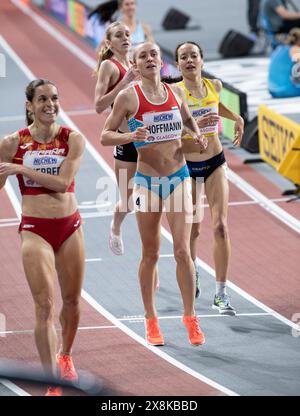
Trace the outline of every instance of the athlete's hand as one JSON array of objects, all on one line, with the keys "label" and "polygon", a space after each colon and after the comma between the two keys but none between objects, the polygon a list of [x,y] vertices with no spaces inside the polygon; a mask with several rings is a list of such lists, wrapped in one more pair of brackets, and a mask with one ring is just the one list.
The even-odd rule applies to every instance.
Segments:
[{"label": "athlete's hand", "polygon": [[200,145],[200,153],[206,150],[208,143],[207,138],[203,135],[199,134],[201,135],[196,135],[194,138],[196,143]]},{"label": "athlete's hand", "polygon": [[126,73],[122,80],[121,81],[123,88],[127,88],[130,84],[131,82],[136,81],[139,79],[140,79],[140,74],[137,70],[132,67],[126,72]]},{"label": "athlete's hand", "polygon": [[149,131],[147,127],[145,126],[141,127],[138,127],[137,130],[131,133],[132,137],[132,141],[135,142],[142,142],[146,140],[149,136]]},{"label": "athlete's hand", "polygon": [[204,128],[210,126],[215,126],[217,125],[219,121],[219,117],[218,114],[209,112],[200,117],[196,119],[199,128]]},{"label": "athlete's hand", "polygon": [[7,176],[14,175],[20,173],[21,167],[22,166],[17,164],[11,163],[0,163],[0,175]]},{"label": "athlete's hand", "polygon": [[235,126],[234,131],[235,131],[233,143],[234,146],[240,146],[244,132],[244,121],[242,117],[238,117],[240,118],[235,122]]}]

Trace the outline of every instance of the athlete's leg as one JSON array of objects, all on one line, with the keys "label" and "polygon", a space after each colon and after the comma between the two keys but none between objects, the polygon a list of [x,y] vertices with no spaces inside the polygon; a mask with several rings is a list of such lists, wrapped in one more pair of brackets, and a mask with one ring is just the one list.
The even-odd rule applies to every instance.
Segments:
[{"label": "athlete's leg", "polygon": [[54,280],[56,276],[54,251],[51,246],[41,237],[33,233],[26,231],[21,231],[22,247],[22,257],[25,274],[34,300],[36,320],[35,327],[35,341],[42,364],[45,370],[56,376],[56,362],[55,355],[57,347],[57,337],[54,325]]},{"label": "athlete's leg", "polygon": [[198,178],[198,180],[192,179],[192,185],[193,207],[193,221],[192,225],[190,242],[191,256],[193,261],[195,262],[197,256],[197,252],[198,242],[200,234],[201,228],[201,224],[203,217],[203,209],[204,211],[203,203],[203,199],[204,187],[203,178]]},{"label": "athlete's leg", "polygon": [[[177,265],[176,274],[183,301],[184,311],[183,322],[187,329],[190,343],[194,345],[202,345],[205,341],[205,337],[199,325],[198,319],[195,315],[195,310],[194,306],[195,300],[195,271],[190,252],[190,237],[193,213],[193,208],[191,190],[190,178],[189,178],[176,188],[169,198],[170,202],[169,209],[166,205],[166,213],[173,239],[174,254]],[[180,200],[182,200],[182,206],[180,210]]]},{"label": "athlete's leg", "polygon": [[195,291],[195,273],[190,251],[190,241],[192,214],[193,210],[192,203],[192,197],[190,187],[190,177],[175,188],[166,202],[166,214],[173,239],[173,247],[175,259],[177,264],[176,273],[178,283],[182,296],[185,316],[191,316],[195,315],[194,305]]},{"label": "athlete's leg", "polygon": [[120,200],[117,202],[112,223],[112,232],[116,235],[120,235],[121,225],[125,217],[130,210],[129,202],[132,195],[132,188],[128,187],[129,183],[135,175],[137,163],[133,162],[128,162],[115,159],[115,172],[118,185],[120,193]]},{"label": "athlete's leg", "polygon": [[60,285],[63,304],[60,316],[60,321],[62,328],[62,352],[67,353],[71,353],[71,350],[78,327],[80,315],[80,310],[79,305],[84,274],[85,259],[83,235],[81,228],[79,228],[64,242],[56,254],[56,267]]},{"label": "athlete's leg", "polygon": [[155,287],[157,271],[157,263],[159,258],[160,238],[160,226],[162,214],[161,203],[159,198],[156,194],[141,186],[138,186],[134,192],[134,198],[137,222],[142,242],[142,258],[140,264],[139,271],[140,285],[145,311],[145,317],[148,319],[152,319],[157,315],[154,302],[155,294]]},{"label": "athlete's leg", "polygon": [[226,282],[228,274],[228,269],[231,249],[227,221],[228,210],[229,188],[228,181],[226,177],[225,166],[224,164],[215,170],[207,179],[205,183],[205,190],[212,217],[213,233],[214,240],[213,251],[216,274],[216,280],[219,282]]}]

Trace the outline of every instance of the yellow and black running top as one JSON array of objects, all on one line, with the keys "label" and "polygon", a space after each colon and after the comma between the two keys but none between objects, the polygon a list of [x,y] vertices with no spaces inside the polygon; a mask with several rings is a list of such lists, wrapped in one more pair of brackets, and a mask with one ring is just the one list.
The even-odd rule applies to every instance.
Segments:
[{"label": "yellow and black running top", "polygon": [[[197,98],[191,95],[190,91],[186,87],[184,81],[178,82],[177,85],[184,91],[189,108],[192,116],[196,119],[205,114],[209,112],[218,114],[219,100],[220,102],[219,96],[211,80],[206,78],[202,78],[207,91],[207,95],[203,98]],[[207,126],[203,128],[200,128],[200,132],[207,137],[212,136],[218,133],[218,124],[213,126]],[[184,139],[193,139],[190,135],[187,134],[182,137]]]}]

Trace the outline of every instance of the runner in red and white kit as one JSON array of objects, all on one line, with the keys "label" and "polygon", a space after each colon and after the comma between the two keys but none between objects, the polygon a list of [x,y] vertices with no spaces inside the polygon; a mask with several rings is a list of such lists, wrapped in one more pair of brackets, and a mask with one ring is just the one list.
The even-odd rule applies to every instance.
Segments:
[{"label": "runner in red and white kit", "polygon": [[[129,59],[129,52],[131,44],[129,28],[124,23],[118,22],[114,22],[107,27],[105,45],[100,49],[96,71],[97,77],[97,82],[95,92],[95,105],[97,113],[100,113],[113,104],[118,93],[129,86],[137,77],[137,72],[132,68],[132,64]],[[121,234],[121,225],[125,217],[129,211],[129,203],[132,193],[132,189],[128,187],[129,182],[133,177],[136,171],[137,153],[132,142],[127,144],[115,146],[114,150],[115,166],[115,172],[120,192],[121,199],[116,204],[114,215],[111,225],[109,240],[109,245],[112,251],[116,255],[120,255],[124,254],[124,247]],[[118,128],[122,132],[128,131],[126,120],[123,120]],[[119,185],[125,182],[120,180],[120,176],[126,174],[126,187]]]},{"label": "runner in red and white kit", "polygon": [[[77,381],[78,377],[71,358],[72,347],[79,323],[79,303],[84,273],[84,265],[85,261],[83,236],[80,217],[74,192],[74,177],[79,168],[84,150],[84,138],[78,133],[56,123],[59,107],[59,98],[56,86],[48,80],[39,79],[31,82],[26,89],[26,111],[28,127],[7,136],[0,143],[0,189],[4,186],[8,175],[17,175],[22,196],[22,217],[19,229],[22,243],[22,259],[26,276],[35,304],[36,323],[35,328],[35,340],[42,364],[47,374],[56,376],[58,363],[61,377],[66,380]],[[63,304],[60,316],[60,321],[62,328],[62,345],[57,355],[57,338],[54,322],[54,283],[56,276],[58,276]],[[57,396],[62,394],[61,388],[49,387],[46,396]]]},{"label": "runner in red and white kit", "polygon": [[[102,133],[101,141],[103,145],[114,145],[134,142],[138,152],[137,171],[135,177],[134,199],[137,220],[143,248],[139,272],[141,290],[145,312],[146,340],[151,345],[164,345],[164,338],[159,327],[155,301],[154,280],[160,245],[160,227],[164,205],[173,240],[174,254],[177,265],[176,274],[184,305],[183,322],[187,329],[190,342],[194,345],[202,345],[206,340],[199,326],[194,307],[195,290],[194,271],[189,245],[192,217],[192,199],[190,178],[181,146],[181,137],[183,124],[203,150],[207,143],[200,134],[197,124],[190,114],[181,89],[176,86],[172,88],[161,82],[160,75],[162,64],[161,53],[157,44],[145,43],[138,46],[134,52],[134,64],[141,77],[141,82],[121,92],[115,100],[113,110],[107,120]],[[127,119],[130,132],[118,133],[118,127],[124,118]]]}]

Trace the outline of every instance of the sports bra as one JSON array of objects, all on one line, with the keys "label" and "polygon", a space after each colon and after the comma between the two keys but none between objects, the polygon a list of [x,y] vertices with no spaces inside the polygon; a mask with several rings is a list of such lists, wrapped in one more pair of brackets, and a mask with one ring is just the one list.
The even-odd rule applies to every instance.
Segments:
[{"label": "sports bra", "polygon": [[[13,159],[13,163],[21,164],[40,172],[53,175],[58,175],[60,167],[67,155],[69,150],[68,142],[69,136],[72,130],[66,127],[61,126],[55,138],[49,143],[41,143],[34,140],[28,128],[23,129],[18,131],[19,137],[19,142],[17,151]],[[55,193],[57,192],[44,187],[29,178],[18,173],[17,177],[20,189],[22,195],[35,195]],[[75,184],[74,179],[66,192],[74,192]]]},{"label": "sports bra", "polygon": [[[219,97],[211,80],[204,78],[202,78],[207,91],[207,96],[201,99],[195,97],[191,95],[190,91],[186,88],[184,80],[176,84],[181,87],[185,94],[189,109],[194,119],[198,118],[209,112],[212,112],[218,114],[218,108],[220,100]],[[218,125],[213,126],[208,126],[200,129],[201,134],[205,135],[206,137],[211,136],[218,134]],[[190,135],[187,134],[183,136],[183,139],[193,139]]]},{"label": "sports bra", "polygon": [[139,82],[133,86],[138,100],[138,108],[136,113],[132,118],[128,120],[128,125],[129,131],[133,132],[139,127],[146,125],[149,131],[149,136],[145,142],[134,142],[135,147],[137,148],[157,142],[176,140],[181,139],[182,129],[182,120],[180,111],[180,107],[174,94],[170,87],[167,84],[163,83],[167,96],[164,102],[157,104],[149,101],[146,97]]}]

